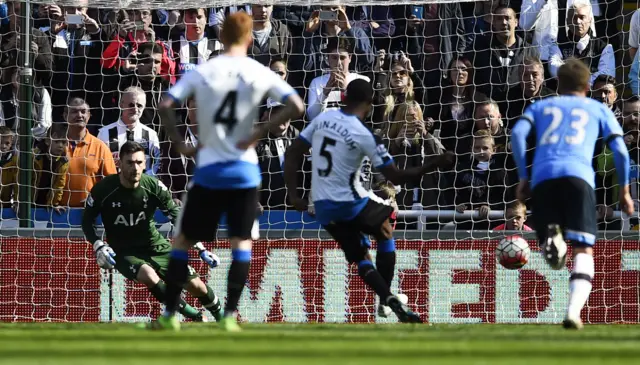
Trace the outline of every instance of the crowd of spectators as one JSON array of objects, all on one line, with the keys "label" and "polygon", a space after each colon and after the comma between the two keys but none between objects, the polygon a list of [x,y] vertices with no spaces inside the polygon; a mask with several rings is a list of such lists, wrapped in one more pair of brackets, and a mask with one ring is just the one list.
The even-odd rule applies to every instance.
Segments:
[{"label": "crowd of spectators", "polygon": [[[167,91],[183,74],[224,51],[218,37],[223,20],[230,12],[247,11],[254,18],[254,41],[248,54],[285,79],[307,100],[306,116],[273,131],[257,147],[263,176],[260,209],[285,209],[288,205],[282,174],[284,152],[306,123],[323,111],[340,106],[342,92],[353,79],[369,80],[376,90],[374,111],[366,122],[373,132],[384,139],[401,169],[422,164],[424,160],[450,150],[458,156],[454,169],[427,174],[420,182],[390,188],[366,163],[361,178],[373,189],[394,195],[399,209],[478,211],[474,218],[456,222],[459,227],[482,229],[498,225],[488,219],[490,211],[504,211],[523,227],[525,208],[513,204],[517,178],[510,154],[509,131],[527,106],[555,93],[555,73],[567,57],[578,57],[592,69],[592,97],[610,106],[623,125],[634,166],[638,160],[638,131],[640,127],[640,99],[636,96],[620,101],[616,73],[625,57],[615,19],[620,12],[620,4],[593,0],[493,0],[484,2],[380,6],[284,6],[250,5],[211,9],[112,10],[36,5],[32,14],[31,43],[33,78],[34,204],[61,212],[70,207],[82,207],[91,187],[104,176],[118,172],[118,148],[127,140],[141,141],[147,150],[147,173],[159,177],[180,200],[194,167],[194,161],[175,152],[165,133],[156,107]],[[0,5],[0,70],[1,202],[6,209],[18,200],[17,149],[20,33],[20,2],[10,1]],[[601,145],[595,155],[600,220],[609,219],[616,208],[616,179],[609,151]],[[638,95],[638,40],[640,36],[640,15],[635,13],[632,20],[628,54],[633,61],[628,85]],[[179,127],[187,142],[197,146],[196,102],[189,100],[181,112],[184,123]],[[267,99],[256,120],[264,123],[280,105]],[[309,190],[310,159],[301,166],[303,189]]]}]

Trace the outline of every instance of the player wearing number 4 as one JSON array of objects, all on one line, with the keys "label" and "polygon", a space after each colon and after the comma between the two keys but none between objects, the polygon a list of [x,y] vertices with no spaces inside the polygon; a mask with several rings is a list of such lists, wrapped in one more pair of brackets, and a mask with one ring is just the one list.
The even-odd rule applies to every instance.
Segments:
[{"label": "player wearing number 4", "polygon": [[[568,308],[563,324],[564,328],[579,329],[583,326],[580,315],[592,288],[591,281],[595,273],[593,253],[597,228],[595,192],[595,174],[592,167],[592,160],[596,141],[600,134],[613,153],[620,186],[620,207],[628,215],[633,214],[633,204],[629,191],[629,156],[623,140],[623,132],[613,113],[603,104],[586,97],[590,89],[590,71],[580,60],[570,59],[558,69],[558,91],[561,96],[548,98],[530,105],[512,130],[512,148],[520,179],[517,191],[518,199],[523,201],[528,197],[531,185],[532,209],[534,224],[543,256],[552,269],[562,269],[566,263],[567,246],[565,239],[571,242],[573,249],[573,267],[570,279],[570,294]],[[535,156],[529,177],[526,164],[526,140],[530,132],[535,134]]]},{"label": "player wearing number 4", "polygon": [[[168,189],[157,179],[142,173],[146,165],[145,148],[135,142],[125,142],[119,152],[121,173],[108,176],[93,187],[87,200],[83,215],[82,228],[86,237],[93,245],[98,265],[105,270],[114,268],[127,278],[144,284],[155,298],[162,302],[166,299],[166,279],[169,261],[170,244],[157,230],[153,217],[158,208],[175,222],[179,209],[175,204]],[[220,301],[209,287],[201,280],[193,269],[189,267],[189,277],[184,288],[197,299],[218,320],[222,317]],[[202,321],[202,314],[181,299],[179,305],[181,315],[196,321]],[[217,267],[219,260],[217,256],[206,250],[199,242],[195,247],[199,250],[200,258],[212,268]],[[97,234],[94,226],[96,218],[101,215],[108,243],[103,242]]]},{"label": "player wearing number 4", "polygon": [[183,76],[168,93],[169,97],[160,104],[161,117],[173,142],[177,144],[178,152],[191,157],[196,153],[195,148],[186,145],[177,131],[175,110],[190,96],[194,96],[197,107],[197,119],[199,135],[196,168],[183,202],[184,207],[179,218],[169,265],[166,311],[156,322],[156,327],[176,330],[180,327],[174,315],[177,308],[181,287],[188,277],[187,250],[197,242],[215,240],[219,221],[222,215],[226,213],[228,230],[232,252],[232,260],[228,274],[227,297],[221,326],[228,331],[240,331],[236,319],[237,306],[248,276],[251,254],[252,238],[257,238],[256,209],[258,201],[258,188],[261,178],[257,154],[253,146],[260,139],[266,136],[270,125],[265,125],[254,132],[253,127],[265,96],[284,104],[280,110],[272,114],[270,124],[283,124],[303,114],[304,104],[292,88],[276,74],[256,61],[247,57],[247,49],[252,43],[252,18],[244,12],[238,12],[226,18],[220,33],[225,52]]},{"label": "player wearing number 4", "polygon": [[[433,158],[426,165],[406,170],[398,170],[382,141],[364,125],[364,121],[371,114],[373,101],[373,88],[367,81],[358,79],[349,83],[343,101],[345,105],[339,110],[330,110],[319,115],[303,130],[287,151],[284,170],[287,192],[297,210],[306,211],[309,204],[298,197],[297,172],[304,155],[311,146],[313,164],[311,193],[315,209],[316,218],[338,243],[342,249],[348,262],[357,264],[360,277],[380,298],[379,315],[386,316],[384,307],[388,306],[397,316],[401,322],[420,323],[420,317],[390,291],[396,262],[395,247],[390,218],[395,209],[361,186],[360,177],[361,165],[366,155],[380,172],[395,185],[421,179],[424,174],[437,168],[452,165],[454,156],[449,153]],[[369,234],[377,240],[376,266],[372,263],[369,253]]]}]

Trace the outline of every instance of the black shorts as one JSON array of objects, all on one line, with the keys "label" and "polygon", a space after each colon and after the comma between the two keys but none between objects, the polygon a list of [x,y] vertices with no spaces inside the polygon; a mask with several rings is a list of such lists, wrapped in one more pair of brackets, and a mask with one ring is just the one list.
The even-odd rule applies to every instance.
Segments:
[{"label": "black shorts", "polygon": [[194,241],[211,241],[215,239],[218,227],[222,214],[226,212],[227,218],[228,236],[243,239],[252,239],[252,231],[257,215],[258,192],[257,188],[243,189],[224,189],[216,190],[194,185],[188,189],[177,225],[177,231],[182,234],[188,239]]},{"label": "black shorts", "polygon": [[595,237],[597,230],[596,203],[595,191],[588,183],[581,179],[574,177],[568,177],[544,181],[535,186],[532,192],[532,208],[534,227],[540,240],[545,240],[547,233],[548,224],[558,224],[564,232],[564,238],[575,244],[592,246],[595,242]]},{"label": "black shorts", "polygon": [[370,242],[367,235],[379,236],[383,223],[393,215],[394,208],[388,205],[370,199],[360,213],[353,219],[349,221],[343,221],[333,222],[324,226],[325,230],[338,242],[344,252],[346,257],[349,262],[356,262],[364,258],[364,255],[370,247]]}]

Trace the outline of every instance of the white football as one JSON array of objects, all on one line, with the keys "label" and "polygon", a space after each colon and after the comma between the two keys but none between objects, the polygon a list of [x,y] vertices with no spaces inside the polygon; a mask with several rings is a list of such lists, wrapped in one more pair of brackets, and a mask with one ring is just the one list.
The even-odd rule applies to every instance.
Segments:
[{"label": "white football", "polygon": [[519,269],[528,263],[530,255],[530,248],[526,240],[519,236],[508,236],[501,240],[496,249],[496,257],[498,262],[504,267],[508,269]]}]

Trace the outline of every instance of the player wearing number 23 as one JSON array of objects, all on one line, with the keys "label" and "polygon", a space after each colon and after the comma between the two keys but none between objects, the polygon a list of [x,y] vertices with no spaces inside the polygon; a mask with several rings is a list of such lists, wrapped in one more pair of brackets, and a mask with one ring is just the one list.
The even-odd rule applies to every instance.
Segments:
[{"label": "player wearing number 23", "polygon": [[[531,205],[534,224],[543,257],[552,268],[557,270],[565,268],[567,252],[567,239],[573,247],[573,265],[570,280],[570,293],[567,312],[562,325],[568,329],[582,329],[581,311],[589,296],[595,271],[593,255],[593,248],[597,227],[595,190],[595,174],[592,163],[596,141],[601,136],[613,154],[620,185],[620,208],[627,214],[633,213],[633,204],[629,192],[629,156],[622,137],[623,131],[611,110],[602,103],[586,97],[590,89],[590,71],[580,60],[570,59],[558,69],[558,96],[545,99],[529,106],[512,130],[512,148],[520,180],[517,192],[518,197],[522,202],[528,194],[530,180],[532,199]],[[530,133],[534,134],[536,143],[533,164],[529,178],[526,163],[526,141]]]}]

